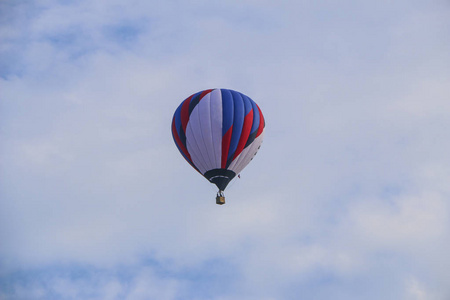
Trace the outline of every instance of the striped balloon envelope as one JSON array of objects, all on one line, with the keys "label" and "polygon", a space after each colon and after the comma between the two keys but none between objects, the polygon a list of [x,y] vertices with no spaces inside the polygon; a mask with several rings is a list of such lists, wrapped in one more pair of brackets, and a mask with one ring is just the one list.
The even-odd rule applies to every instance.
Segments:
[{"label": "striped balloon envelope", "polygon": [[253,158],[259,149],[263,139],[265,124],[263,115],[258,105],[246,95],[229,89],[211,89],[195,93],[183,101],[175,111],[172,122],[172,134],[176,145],[187,162],[207,179],[218,187],[219,191],[217,200],[220,205],[218,197],[223,197],[223,192],[231,180],[244,169]]}]

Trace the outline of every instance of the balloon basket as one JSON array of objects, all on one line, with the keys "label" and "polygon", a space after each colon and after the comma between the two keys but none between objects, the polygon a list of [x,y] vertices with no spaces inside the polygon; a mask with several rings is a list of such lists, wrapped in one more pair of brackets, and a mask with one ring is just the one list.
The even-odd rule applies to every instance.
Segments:
[{"label": "balloon basket", "polygon": [[216,204],[221,205],[225,204],[225,199],[224,195],[222,191],[219,191],[216,197]]}]

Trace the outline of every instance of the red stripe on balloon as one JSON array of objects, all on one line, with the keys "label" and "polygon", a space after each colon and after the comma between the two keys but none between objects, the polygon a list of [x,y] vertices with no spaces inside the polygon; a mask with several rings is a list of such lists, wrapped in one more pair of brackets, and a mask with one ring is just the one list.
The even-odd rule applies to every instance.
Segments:
[{"label": "red stripe on balloon", "polygon": [[191,100],[195,94],[193,94],[184,101],[182,105],[181,111],[181,115],[180,115],[182,127],[184,132],[186,132],[187,122],[188,124],[189,118],[189,105]]},{"label": "red stripe on balloon", "polygon": [[211,92],[213,89],[210,89],[203,91],[200,96],[199,99],[199,101],[207,94]]},{"label": "red stripe on balloon", "polygon": [[233,157],[233,160],[242,152],[249,137],[251,131],[253,120],[253,108],[245,117],[243,126],[239,142],[238,143],[236,150]]},{"label": "red stripe on balloon", "polygon": [[232,133],[233,125],[232,125],[225,134],[222,139],[222,151],[221,168],[225,169],[226,167],[227,159],[230,145]]}]

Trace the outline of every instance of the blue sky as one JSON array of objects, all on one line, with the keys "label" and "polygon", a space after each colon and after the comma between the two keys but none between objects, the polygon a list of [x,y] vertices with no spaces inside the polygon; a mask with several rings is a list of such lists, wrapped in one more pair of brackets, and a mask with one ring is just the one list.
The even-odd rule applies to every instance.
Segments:
[{"label": "blue sky", "polygon": [[[445,1],[339,1],[140,1],[8,1],[0,1],[0,299],[146,299],[167,300],[184,299],[207,300],[362,299],[449,300],[450,257],[450,133],[450,5]],[[215,205],[216,188],[195,172],[180,155],[169,132],[172,115],[179,103],[194,92],[214,87],[234,89],[248,95],[259,104],[266,118],[265,140],[255,159],[226,190],[227,205]]]}]

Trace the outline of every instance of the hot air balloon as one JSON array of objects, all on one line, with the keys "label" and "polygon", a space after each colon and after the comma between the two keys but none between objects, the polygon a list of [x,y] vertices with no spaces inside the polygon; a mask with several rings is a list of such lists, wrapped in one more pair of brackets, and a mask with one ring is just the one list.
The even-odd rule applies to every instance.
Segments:
[{"label": "hot air balloon", "polygon": [[216,199],[217,204],[225,204],[224,191],[231,180],[244,169],[253,158],[259,149],[263,140],[265,124],[263,115],[258,105],[246,95],[229,89],[209,89],[194,94],[184,100],[175,111],[172,122],[172,133],[174,141],[180,152],[189,164],[219,189]]}]

